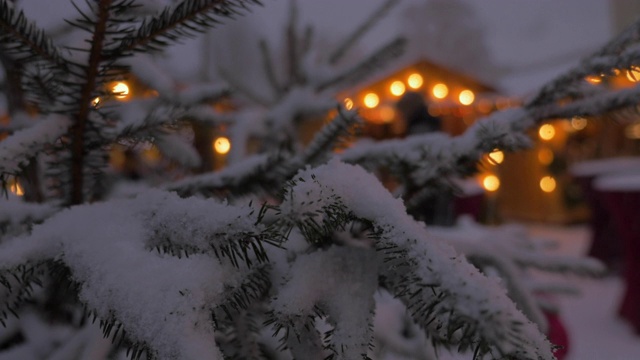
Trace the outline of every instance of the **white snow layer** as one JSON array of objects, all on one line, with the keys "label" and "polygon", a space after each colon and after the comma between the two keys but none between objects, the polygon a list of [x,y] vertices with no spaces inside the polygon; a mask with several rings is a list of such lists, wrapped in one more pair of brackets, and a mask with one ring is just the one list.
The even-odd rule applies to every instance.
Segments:
[{"label": "white snow layer", "polygon": [[[497,279],[484,276],[479,270],[470,264],[447,243],[430,238],[424,224],[417,222],[408,216],[401,200],[394,198],[379,182],[374,176],[357,166],[344,164],[333,159],[329,164],[299,172],[294,178],[300,180],[290,189],[291,198],[281,205],[281,213],[294,218],[317,212],[339,199],[356,216],[370,220],[383,231],[382,237],[408,251],[409,256],[417,262],[417,272],[425,282],[439,284],[441,290],[450,295],[448,302],[458,313],[478,320],[479,333],[490,342],[511,337],[508,334],[514,323],[520,323],[519,334],[525,357],[534,358],[553,359],[549,343],[537,327],[524,316],[507,296],[505,290]],[[510,353],[518,351],[517,345],[507,342],[496,344],[503,352]]]},{"label": "white snow layer", "polygon": [[0,247],[0,266],[6,270],[25,262],[47,259],[60,259],[69,267],[75,280],[81,284],[80,297],[102,319],[112,319],[121,324],[131,339],[147,344],[162,359],[222,360],[221,352],[216,347],[210,315],[211,308],[222,301],[226,285],[235,286],[240,278],[241,270],[220,263],[207,254],[197,253],[183,259],[150,250],[168,238],[174,240],[176,244],[201,249],[210,249],[211,235],[236,231],[254,231],[255,216],[246,208],[226,206],[211,200],[194,199],[184,200],[172,194],[155,190],[145,193],[132,200],[116,200],[96,205],[83,205],[61,212],[42,225],[35,226],[31,235],[6,241]]},{"label": "white snow layer", "polygon": [[30,158],[36,155],[46,145],[54,142],[67,131],[71,123],[69,118],[59,115],[52,114],[44,117],[38,117],[35,122],[31,127],[17,131],[14,134],[0,142],[0,174],[8,173],[13,174],[17,173],[21,167],[26,165]]}]

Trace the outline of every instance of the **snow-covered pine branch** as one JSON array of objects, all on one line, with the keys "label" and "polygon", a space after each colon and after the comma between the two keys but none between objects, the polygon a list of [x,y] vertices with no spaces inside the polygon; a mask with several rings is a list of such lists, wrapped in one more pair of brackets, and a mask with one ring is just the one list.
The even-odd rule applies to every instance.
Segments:
[{"label": "snow-covered pine branch", "polygon": [[[475,172],[476,165],[482,155],[497,148],[505,150],[516,150],[529,146],[531,141],[524,130],[533,123],[526,111],[519,109],[511,109],[495,113],[475,123],[460,136],[452,137],[443,133],[434,133],[410,136],[405,139],[395,139],[371,143],[362,142],[346,150],[338,156],[343,162],[359,164],[370,170],[385,167],[409,188],[416,187],[429,191],[435,187],[452,188],[451,177],[471,175]],[[407,199],[410,208],[412,199]]]},{"label": "snow-covered pine branch", "polygon": [[128,338],[147,347],[160,359],[222,359],[213,336],[213,325],[210,320],[210,312],[216,304],[224,304],[232,293],[227,290],[242,283],[244,274],[251,270],[245,265],[267,261],[262,242],[279,241],[260,221],[263,213],[250,207],[236,207],[202,199],[181,199],[173,194],[157,191],[152,191],[131,200],[116,200],[96,205],[80,206],[56,215],[42,225],[36,226],[31,234],[9,240],[0,245],[0,262],[3,274],[19,274],[21,270],[51,260],[60,262],[71,271],[72,278],[78,285],[80,299],[107,325],[116,323],[121,325]]},{"label": "snow-covered pine branch", "polygon": [[45,146],[52,144],[62,135],[66,133],[71,125],[71,120],[66,116],[54,114],[44,116],[34,119],[35,123],[31,126],[25,129],[17,131],[13,134],[0,142],[0,176],[15,175],[19,173],[22,167],[26,165],[30,159],[34,157],[43,150]]},{"label": "snow-covered pine branch", "polygon": [[[379,256],[378,269],[374,266],[367,267],[366,271],[379,271],[378,275],[385,287],[404,302],[416,322],[425,329],[432,341],[447,346],[453,346],[495,356],[513,355],[520,359],[552,359],[550,345],[536,327],[515,306],[496,279],[487,278],[471,265],[448,244],[430,238],[424,225],[412,219],[407,213],[401,201],[392,197],[375,178],[359,167],[333,161],[326,165],[303,171],[296,175],[294,184],[285,195],[285,200],[279,208],[284,219],[290,219],[312,239],[331,231],[331,227],[341,223],[337,220],[344,216],[344,220],[359,219],[371,223],[375,238],[375,248]],[[300,291],[300,300],[290,299],[293,304],[302,301],[298,310],[305,314],[310,312],[314,302]],[[320,297],[324,290],[315,287],[315,294]],[[347,183],[341,179],[351,179]]]},{"label": "snow-covered pine branch", "polygon": [[[484,227],[469,221],[459,221],[457,226],[448,228],[440,227],[430,227],[428,232],[431,237],[439,239],[450,244],[460,253],[465,255],[470,262],[482,270],[488,273],[496,272],[504,282],[510,297],[526,315],[546,332],[547,327],[546,320],[539,307],[540,296],[536,296],[542,289],[553,290],[525,275],[526,270],[533,268],[547,272],[559,273],[565,275],[594,276],[602,276],[606,271],[605,265],[595,259],[578,257],[551,255],[543,253],[527,234],[524,228],[513,226],[503,226],[491,228]],[[565,284],[562,289],[569,289],[569,285]],[[556,283],[554,288],[561,288]]]},{"label": "snow-covered pine branch", "polygon": [[281,184],[289,179],[299,170],[308,165],[315,165],[320,164],[331,156],[334,147],[341,137],[346,135],[348,130],[360,120],[355,112],[338,108],[338,115],[315,134],[308,146],[298,154],[275,153],[271,154],[267,153],[251,156],[243,160],[228,166],[220,171],[192,176],[167,185],[166,188],[184,195],[192,195],[198,193],[231,195],[235,196],[258,192],[265,192],[274,196],[280,191]]}]

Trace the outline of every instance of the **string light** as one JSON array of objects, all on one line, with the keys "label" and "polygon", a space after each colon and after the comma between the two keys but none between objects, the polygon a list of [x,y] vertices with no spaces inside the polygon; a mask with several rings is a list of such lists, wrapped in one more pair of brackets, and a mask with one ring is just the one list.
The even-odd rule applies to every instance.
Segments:
[{"label": "string light", "polygon": [[404,84],[403,82],[398,80],[399,81],[394,81],[390,86],[390,92],[395,96],[400,96],[404,93],[406,89]]},{"label": "string light", "polygon": [[229,152],[231,148],[231,144],[229,139],[225,137],[219,137],[214,140],[214,151],[218,153],[223,155],[228,153]]},{"label": "string light", "polygon": [[630,67],[626,72],[626,76],[628,80],[632,82],[636,82],[640,80],[640,67],[634,66]]},{"label": "string light", "polygon": [[549,193],[554,191],[556,187],[556,181],[553,177],[549,176],[545,176],[540,180],[539,185],[542,191]]},{"label": "string light", "polygon": [[112,87],[112,92],[117,99],[124,99],[128,97],[130,93],[130,89],[128,85],[126,83],[122,82],[116,82]]},{"label": "string light", "polygon": [[101,98],[100,97],[96,97],[91,101],[91,105],[94,107],[98,107],[101,101]]},{"label": "string light", "polygon": [[573,117],[570,122],[571,123],[571,127],[576,130],[580,130],[584,129],[587,125],[587,119],[582,117]]},{"label": "string light", "polygon": [[379,103],[379,96],[374,93],[369,93],[365,95],[364,99],[364,103],[366,107],[371,108],[375,108]]},{"label": "string light", "polygon": [[445,84],[439,83],[433,86],[432,92],[433,96],[438,99],[443,99],[447,97],[449,91],[448,87]]},{"label": "string light", "polygon": [[555,128],[550,124],[545,124],[540,127],[539,131],[539,135],[541,139],[546,140],[551,140],[555,135]]},{"label": "string light", "polygon": [[475,96],[473,92],[472,91],[467,89],[468,90],[463,90],[459,95],[459,100],[461,104],[467,106],[467,105],[471,105],[474,101],[475,100]]},{"label": "string light", "polygon": [[498,190],[500,186],[500,181],[498,177],[494,175],[487,175],[483,180],[482,184],[483,184],[484,189],[490,192],[493,192]]},{"label": "string light", "polygon": [[422,76],[421,75],[417,73],[413,73],[408,77],[407,82],[409,86],[413,89],[418,89],[422,86],[424,81]]},{"label": "string light", "polygon": [[343,101],[344,105],[347,110],[351,110],[353,108],[354,104],[353,100],[350,98],[345,98]]},{"label": "string light", "polygon": [[489,159],[495,163],[496,164],[501,164],[504,160],[504,154],[501,150],[495,149],[494,151],[489,154]]},{"label": "string light", "polygon": [[601,83],[602,81],[602,77],[597,75],[590,75],[585,77],[585,81],[595,85]]},{"label": "string light", "polygon": [[24,191],[20,184],[16,181],[15,181],[10,184],[9,189],[11,192],[17,196],[22,196],[24,195]]}]

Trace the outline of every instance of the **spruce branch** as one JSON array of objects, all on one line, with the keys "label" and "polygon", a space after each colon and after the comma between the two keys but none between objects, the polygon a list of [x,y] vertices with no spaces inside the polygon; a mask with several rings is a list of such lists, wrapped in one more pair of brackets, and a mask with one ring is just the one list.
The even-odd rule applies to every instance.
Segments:
[{"label": "spruce branch", "polygon": [[261,341],[262,321],[265,315],[261,304],[254,304],[246,309],[238,309],[238,313],[234,315],[232,319],[224,322],[217,322],[216,331],[222,335],[216,337],[216,341],[220,344],[226,359],[233,360],[271,360],[266,345]]},{"label": "spruce branch", "polygon": [[[624,55],[625,50],[629,49],[637,51],[637,49],[633,49],[632,44],[638,44],[640,41],[640,20],[632,24],[614,39],[610,41],[597,51],[583,60],[582,62],[571,70],[562,74],[543,86],[533,98],[525,104],[525,108],[533,108],[552,103],[565,97],[567,88],[578,82],[583,81],[584,77],[588,75],[599,75],[602,73],[610,72],[618,66],[625,67],[625,65],[636,65],[640,63],[640,59],[635,55],[630,59]],[[603,62],[602,59],[610,59],[608,63]]]},{"label": "spruce branch", "polygon": [[60,115],[49,115],[42,118],[31,127],[17,131],[12,135],[0,142],[0,176],[13,175],[17,175],[24,167],[28,165],[29,161],[46,147],[51,144],[57,141],[60,136],[67,132],[72,123],[67,117]]},{"label": "spruce branch", "polygon": [[391,61],[397,59],[404,51],[407,43],[406,39],[399,37],[383,45],[365,60],[353,66],[331,78],[317,85],[317,91],[323,91],[329,88],[333,88],[344,87],[355,84],[362,81],[373,73],[378,69],[385,66]]},{"label": "spruce branch", "polygon": [[272,60],[270,50],[267,42],[262,38],[259,43],[263,67],[270,85],[276,96],[278,99],[282,94],[283,90],[278,80],[276,75],[276,71]]},{"label": "spruce branch", "polygon": [[18,317],[18,308],[25,303],[32,294],[34,286],[42,286],[42,280],[45,276],[46,272],[43,264],[23,264],[13,268],[0,270],[0,293],[2,294],[0,304],[0,324],[6,326],[5,320],[11,315]]},{"label": "spruce branch", "polygon": [[221,23],[222,18],[229,18],[241,14],[248,9],[248,4],[260,4],[259,0],[185,0],[175,6],[168,6],[155,16],[146,18],[139,27],[121,39],[120,45],[113,49],[110,54],[111,58],[116,59],[124,54],[128,54],[134,51],[155,51],[177,42],[181,38],[203,32],[207,29]]},{"label": "spruce branch", "polygon": [[[446,346],[457,346],[462,349],[477,349],[480,353],[534,360],[552,358],[550,346],[538,330],[515,306],[507,297],[501,285],[483,275],[452,248],[434,239],[429,240],[429,235],[424,227],[408,216],[401,201],[392,197],[380,184],[362,169],[335,161],[320,167],[303,171],[296,176],[297,181],[288,192],[280,209],[283,217],[296,219],[300,214],[317,217],[316,224],[320,225],[324,218],[322,209],[332,206],[343,207],[351,218],[360,219],[372,224],[376,238],[375,247],[382,258],[379,276],[392,293],[403,301],[412,314],[416,322],[427,331],[434,342]],[[326,227],[314,225],[311,230],[321,235]],[[347,183],[337,180],[347,176],[352,180]]]},{"label": "spruce branch", "polygon": [[86,146],[85,142],[87,133],[89,126],[89,114],[91,111],[91,104],[95,89],[99,82],[99,77],[102,73],[101,64],[103,60],[103,55],[111,13],[112,0],[100,0],[97,6],[97,17],[93,26],[94,26],[88,63],[84,70],[85,71],[84,82],[81,87],[78,104],[79,108],[74,117],[74,124],[71,129],[71,144],[72,160],[70,172],[71,172],[71,192],[68,201],[70,205],[76,205],[84,202],[85,177],[84,173],[86,150]]},{"label": "spruce branch", "polygon": [[38,28],[35,24],[27,19],[22,11],[17,12],[11,0],[0,0],[0,44],[4,52],[12,56],[16,61],[27,62],[42,60],[52,66],[63,69],[67,67],[67,60],[61,55],[60,51],[42,29]]},{"label": "spruce branch", "polygon": [[290,0],[289,5],[289,16],[286,31],[286,39],[287,59],[289,80],[288,87],[290,87],[294,84],[299,84],[304,82],[301,72],[300,65],[301,52],[299,47],[298,30],[298,13],[297,0]]},{"label": "spruce branch", "polygon": [[292,178],[297,171],[308,165],[316,165],[325,161],[336,143],[350,129],[361,120],[355,111],[346,111],[339,106],[337,115],[315,135],[311,142],[303,152],[296,156],[281,154],[269,154],[252,157],[213,173],[198,175],[167,185],[167,190],[176,191],[182,196],[191,195],[198,193],[216,194],[224,196],[234,195],[239,196],[249,193],[264,192],[274,195],[280,191],[281,184]]},{"label": "spruce branch", "polygon": [[539,123],[545,120],[557,118],[570,118],[576,116],[598,116],[612,111],[636,106],[640,101],[640,84],[631,88],[600,93],[582,98],[565,104],[552,104],[529,108],[530,116]]},{"label": "spruce branch", "polygon": [[392,9],[401,1],[399,0],[388,0],[383,3],[372,13],[367,17],[363,23],[359,26],[340,43],[330,55],[329,58],[329,63],[333,65],[337,64],[343,57],[364,34],[387,14]]}]

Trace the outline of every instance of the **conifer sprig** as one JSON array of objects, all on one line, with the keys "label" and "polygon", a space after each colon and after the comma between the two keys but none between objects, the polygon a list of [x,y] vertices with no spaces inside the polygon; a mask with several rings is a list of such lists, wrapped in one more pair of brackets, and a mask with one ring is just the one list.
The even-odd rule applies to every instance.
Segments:
[{"label": "conifer sprig", "polygon": [[2,45],[2,51],[12,56],[16,61],[27,62],[42,60],[51,65],[61,68],[67,68],[67,61],[58,48],[43,30],[27,19],[22,11],[16,11],[13,4],[8,0],[0,0],[0,45]]},{"label": "conifer sprig", "polygon": [[121,43],[111,53],[111,58],[116,58],[134,51],[157,51],[186,37],[192,36],[218,24],[225,18],[232,17],[246,11],[248,3],[260,4],[259,0],[186,0],[175,6],[168,6],[157,15],[146,19],[134,30],[128,35],[121,39]]}]

